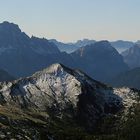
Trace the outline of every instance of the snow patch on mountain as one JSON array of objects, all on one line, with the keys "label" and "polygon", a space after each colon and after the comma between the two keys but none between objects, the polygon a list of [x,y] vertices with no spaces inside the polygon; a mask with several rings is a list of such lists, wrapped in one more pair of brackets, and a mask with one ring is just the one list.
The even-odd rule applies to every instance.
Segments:
[{"label": "snow patch on mountain", "polygon": [[122,88],[114,88],[114,93],[120,97],[121,98],[122,98],[123,105],[127,108],[131,107],[132,106],[138,102],[137,100],[139,97],[138,92],[135,92],[129,88],[124,87]]}]

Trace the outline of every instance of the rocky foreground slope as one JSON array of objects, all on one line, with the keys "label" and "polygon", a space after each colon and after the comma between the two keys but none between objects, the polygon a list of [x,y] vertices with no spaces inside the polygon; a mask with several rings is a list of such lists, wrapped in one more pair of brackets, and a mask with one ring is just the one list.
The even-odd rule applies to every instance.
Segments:
[{"label": "rocky foreground slope", "polygon": [[[99,136],[93,134],[101,132],[101,128],[104,128],[102,121],[105,118],[114,118],[113,123],[108,125],[108,127],[116,127],[121,121],[119,120],[126,120],[127,116],[132,108],[139,103],[139,91],[137,90],[126,88],[112,88],[92,79],[85,74],[78,70],[73,70],[68,68],[63,65],[59,64],[54,64],[48,68],[34,74],[33,76],[11,82],[6,82],[0,83],[0,138],[3,139],[43,139],[55,140],[72,139],[94,139],[92,138],[100,139],[103,132],[99,134]],[[118,123],[115,123],[117,119]]]}]

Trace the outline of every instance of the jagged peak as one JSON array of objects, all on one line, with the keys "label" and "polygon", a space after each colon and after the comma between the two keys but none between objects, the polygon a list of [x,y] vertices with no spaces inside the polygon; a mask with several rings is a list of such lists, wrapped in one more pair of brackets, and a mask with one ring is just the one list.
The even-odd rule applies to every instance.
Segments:
[{"label": "jagged peak", "polygon": [[51,65],[45,69],[41,71],[37,72],[33,75],[34,77],[39,76],[43,74],[54,74],[55,75],[61,72],[67,71],[65,70],[69,68],[66,68],[63,64],[57,63],[56,63]]},{"label": "jagged peak", "polygon": [[13,29],[17,30],[21,32],[21,31],[18,25],[11,22],[5,21],[1,23],[0,22],[0,27],[8,29]]},{"label": "jagged peak", "polygon": [[49,41],[47,39],[43,37],[44,38],[40,38],[35,36],[31,36],[31,39],[40,40]]},{"label": "jagged peak", "polygon": [[50,75],[55,77],[59,77],[60,79],[66,76],[66,77],[69,76],[73,77],[73,78],[78,80],[79,82],[84,83],[82,82],[87,82],[88,84],[92,83],[92,86],[94,82],[94,85],[97,85],[101,87],[106,87],[106,85],[101,83],[100,82],[95,80],[91,78],[86,74],[80,70],[78,69],[73,69],[69,68],[66,66],[60,63],[56,63],[51,65],[45,69],[41,71],[36,72],[33,76],[30,77],[37,79],[35,78],[39,79],[37,78],[41,79],[40,78],[42,79],[43,77],[43,79],[47,76],[45,75]]},{"label": "jagged peak", "polygon": [[[92,47],[96,47],[100,48],[98,47],[107,48],[113,48],[109,41],[105,40],[100,41],[93,43],[95,44],[90,44],[84,47],[87,48],[87,46]],[[84,48],[83,46],[82,48]],[[80,49],[81,49],[81,48],[80,47]]]},{"label": "jagged peak", "polygon": [[91,41],[95,41],[96,42],[95,40],[85,38],[81,40],[77,40],[76,44],[77,43],[79,43]]},{"label": "jagged peak", "polygon": [[19,25],[12,23],[14,22],[2,21],[4,22],[0,23],[2,25],[6,25],[4,26],[8,25],[6,26],[14,25],[12,26],[17,26]]},{"label": "jagged peak", "polygon": [[94,44],[96,46],[97,45],[98,46],[105,47],[109,46],[113,48],[108,40],[101,40],[103,41],[99,41]]},{"label": "jagged peak", "polygon": [[[84,47],[82,47],[76,52],[80,51],[81,53],[85,52],[83,51],[88,49],[90,51],[93,49],[95,49],[99,51],[104,51],[102,50],[111,51],[116,51],[117,52],[115,48],[113,48],[109,41],[105,40],[100,41],[96,42],[93,44],[91,44]],[[82,57],[82,54],[81,55]]]},{"label": "jagged peak", "polygon": [[61,70],[59,69],[64,69],[64,66],[60,63],[57,63],[53,64],[46,69],[46,70],[52,72],[50,71],[55,72]]}]

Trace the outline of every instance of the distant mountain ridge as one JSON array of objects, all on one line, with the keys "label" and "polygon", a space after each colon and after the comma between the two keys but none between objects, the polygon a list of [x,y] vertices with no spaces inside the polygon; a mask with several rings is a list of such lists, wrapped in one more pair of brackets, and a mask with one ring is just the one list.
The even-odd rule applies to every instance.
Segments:
[{"label": "distant mountain ridge", "polygon": [[[68,53],[71,53],[77,50],[78,48],[93,44],[99,41],[86,39],[80,40],[76,41],[78,42],[72,43],[63,43],[58,41],[54,39],[51,40],[48,41],[55,43],[54,44],[61,50],[59,51],[64,51]],[[134,46],[135,43],[131,41],[128,41],[119,40],[115,41],[110,41],[111,45],[120,53],[121,53],[130,48]]]},{"label": "distant mountain ridge", "polygon": [[81,47],[82,47],[93,44],[98,41],[86,39],[82,39],[84,40],[79,40],[75,43],[74,44],[80,48]]},{"label": "distant mountain ridge", "polygon": [[[55,40],[51,41],[44,38],[33,37],[35,36],[30,37],[20,30],[20,28],[15,24],[7,22],[0,23],[0,69],[6,70],[9,74],[14,76],[16,78],[24,77],[32,75],[33,73],[46,67],[54,63],[61,63],[71,68],[77,68],[81,69],[86,73],[93,78],[97,80],[101,80],[103,82],[107,82],[111,78],[115,77],[117,75],[121,72],[128,70],[127,65],[123,61],[122,57],[112,46],[109,41],[102,41],[96,42],[93,40],[83,39],[85,40],[77,42],[76,50],[72,53],[68,53],[60,51],[57,46],[53,41],[61,45],[65,48],[68,45]],[[69,43],[69,48],[71,48],[72,43]],[[86,46],[80,47],[85,44]]]},{"label": "distant mountain ridge", "polygon": [[[15,77],[19,78],[20,77],[28,76],[37,71],[48,66],[53,63],[59,62],[67,64],[66,63],[65,61],[71,58],[66,54],[65,53],[61,53],[55,44],[51,43],[46,39],[42,38],[32,37],[31,38],[19,29],[18,25],[12,23],[6,22],[4,22],[0,24],[0,68],[5,70],[9,73]],[[71,60],[69,60],[69,64],[71,64]]]},{"label": "distant mountain ridge", "polygon": [[71,53],[75,51],[81,47],[86,46],[92,44],[93,44],[97,41],[93,40],[85,39],[76,41],[78,42],[72,43],[66,43],[60,42],[55,39],[50,39],[52,40],[48,40],[53,43],[58,47],[60,51],[64,52],[64,51],[68,53]]},{"label": "distant mountain ridge", "polygon": [[59,49],[61,52],[65,52],[70,53],[78,49],[79,47],[72,43],[63,43],[58,41],[54,39],[52,39],[48,41],[51,42],[55,44]]},{"label": "distant mountain ridge", "polygon": [[131,41],[127,41],[119,40],[117,41],[111,42],[111,45],[120,53],[121,53],[134,46],[135,43]]},{"label": "distant mountain ridge", "polygon": [[127,65],[124,63],[123,58],[116,50],[116,49],[112,47],[110,43],[107,41],[101,41],[99,42],[94,43],[96,44],[87,45],[89,46],[82,47],[76,51],[71,54],[76,63],[78,67],[79,68],[84,71],[93,78],[101,81],[106,82],[111,78],[116,75],[120,73],[129,69]]},{"label": "distant mountain ridge", "polygon": [[140,67],[140,44],[135,44],[134,46],[127,50],[122,53],[122,55],[124,58],[125,63],[128,64],[129,67],[132,68]]}]

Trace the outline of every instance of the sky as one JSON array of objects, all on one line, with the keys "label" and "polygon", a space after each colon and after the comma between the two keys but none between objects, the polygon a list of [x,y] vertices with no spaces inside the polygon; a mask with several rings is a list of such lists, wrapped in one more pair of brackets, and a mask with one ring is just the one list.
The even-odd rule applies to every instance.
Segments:
[{"label": "sky", "polygon": [[119,39],[133,41],[140,40],[140,0],[0,0],[0,23],[7,21],[12,22],[19,25],[20,28],[30,36],[44,37],[48,39],[56,39],[60,41],[67,42],[72,42],[81,39],[86,38],[98,40],[121,40]]}]

